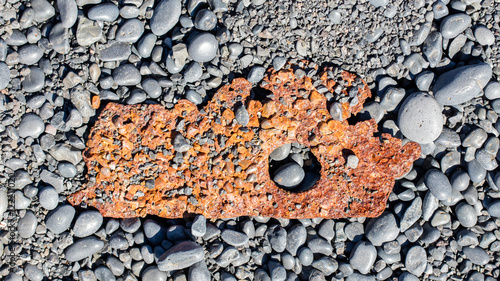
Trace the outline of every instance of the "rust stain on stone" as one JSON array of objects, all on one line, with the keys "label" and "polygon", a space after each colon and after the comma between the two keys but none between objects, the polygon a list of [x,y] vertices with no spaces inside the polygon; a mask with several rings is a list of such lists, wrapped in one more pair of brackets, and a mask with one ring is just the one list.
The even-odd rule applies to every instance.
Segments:
[{"label": "rust stain on stone", "polygon": [[[420,155],[420,147],[415,142],[402,145],[402,141],[384,133],[381,138],[373,136],[377,129],[374,119],[350,125],[345,119],[361,110],[363,102],[371,93],[364,81],[356,86],[358,103],[341,102],[344,121],[333,120],[327,109],[327,101],[324,95],[319,93],[309,77],[296,78],[292,70],[270,71],[266,76],[261,86],[273,93],[273,97],[262,102],[250,99],[252,85],[244,79],[235,79],[231,85],[223,86],[202,110],[187,100],[180,100],[173,109],[168,110],[159,105],[132,105],[108,104],[91,131],[83,157],[88,169],[88,182],[83,189],[69,196],[68,200],[74,205],[84,202],[97,208],[104,216],[121,218],[130,217],[143,217],[149,214],[169,218],[178,218],[190,213],[202,214],[208,218],[223,218],[241,216],[263,216],[289,218],[313,218],[374,217],[382,214],[396,178],[405,174]],[[280,145],[294,142],[308,146],[321,164],[320,178],[311,189],[301,192],[290,192],[277,187],[270,177],[268,169],[269,154]],[[183,153],[174,151],[173,142],[174,134],[180,134],[189,142],[189,149]],[[244,105],[250,119],[246,126],[242,126],[234,119],[236,107]],[[347,95],[347,90],[355,80],[355,75],[342,71],[342,94]],[[338,83],[329,79],[326,68],[321,74],[321,84],[333,93]],[[359,164],[354,169],[347,166],[344,151],[358,156]]]}]

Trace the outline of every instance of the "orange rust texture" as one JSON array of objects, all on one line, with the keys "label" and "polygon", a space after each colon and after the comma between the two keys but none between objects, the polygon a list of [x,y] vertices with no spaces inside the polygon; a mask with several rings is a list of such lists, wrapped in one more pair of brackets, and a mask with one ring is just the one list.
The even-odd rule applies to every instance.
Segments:
[{"label": "orange rust texture", "polygon": [[[405,174],[420,155],[420,148],[415,142],[402,145],[402,141],[384,133],[381,139],[373,136],[377,128],[374,119],[351,125],[344,119],[361,110],[364,100],[371,94],[364,80],[358,91],[359,103],[351,108],[348,103],[342,103],[344,121],[334,121],[328,113],[326,97],[316,91],[309,77],[298,79],[290,69],[278,72],[270,71],[264,81],[265,88],[273,93],[274,97],[263,102],[249,99],[252,84],[241,78],[221,88],[202,112],[188,100],[180,100],[171,111],[159,105],[123,105],[111,103],[106,106],[91,132],[84,155],[88,170],[89,181],[84,189],[70,196],[68,200],[75,205],[83,201],[96,208],[105,216],[122,218],[127,217],[142,217],[150,214],[168,218],[178,218],[190,213],[202,214],[208,218],[223,218],[241,216],[263,216],[289,218],[312,218],[375,217],[382,213],[396,178]],[[321,164],[321,177],[312,189],[298,193],[289,192],[276,186],[268,172],[268,156],[275,149],[283,144],[297,142],[310,148]],[[173,133],[180,133],[193,144],[189,151],[183,153],[183,163],[174,165],[173,158],[176,154],[172,144]],[[251,117],[245,129],[233,119],[238,99],[244,104]],[[359,158],[359,165],[354,170],[346,165],[344,150],[348,150]],[[335,82],[328,80],[324,72],[321,76],[323,85],[333,92]],[[356,76],[343,71],[342,78],[350,86]],[[199,141],[210,132],[214,133],[206,143]],[[224,145],[219,141],[221,134],[227,138]],[[192,188],[191,195],[178,191]],[[147,180],[154,181],[154,187],[145,185]],[[176,128],[180,121],[185,122],[183,128]]]}]

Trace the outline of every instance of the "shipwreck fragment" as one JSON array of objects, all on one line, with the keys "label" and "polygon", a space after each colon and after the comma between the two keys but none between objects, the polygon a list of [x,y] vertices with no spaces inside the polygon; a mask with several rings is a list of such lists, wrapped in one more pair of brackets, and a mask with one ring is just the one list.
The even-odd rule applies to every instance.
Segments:
[{"label": "shipwreck fragment", "polygon": [[[261,86],[273,93],[264,101],[250,99],[252,85],[244,79],[236,79],[229,85],[223,86],[202,110],[188,100],[181,100],[170,111],[159,105],[124,105],[108,103],[91,131],[83,156],[88,169],[88,182],[84,188],[67,198],[73,204],[85,203],[97,208],[105,217],[142,217],[150,214],[168,218],[178,218],[190,213],[202,214],[208,218],[221,218],[241,216],[264,216],[290,218],[308,218],[375,217],[382,213],[396,178],[405,174],[420,155],[420,146],[415,143],[402,144],[400,140],[383,133],[381,138],[373,136],[377,129],[374,119],[349,125],[347,118],[361,110],[363,103],[371,93],[366,83],[352,74],[340,72],[340,81],[331,80],[331,68],[320,73],[320,80],[313,82],[307,75],[298,79],[291,69],[278,72],[270,70]],[[270,177],[268,169],[269,154],[280,145],[296,142],[309,147],[321,165],[320,178],[311,189],[301,192],[290,192],[277,187]],[[319,86],[338,96],[355,98],[356,102],[339,99],[342,121],[333,120],[328,111],[326,97],[317,90]],[[244,127],[235,119],[235,113],[242,105],[248,113],[248,121]],[[355,154],[360,161],[354,169],[346,164],[347,156]]]}]

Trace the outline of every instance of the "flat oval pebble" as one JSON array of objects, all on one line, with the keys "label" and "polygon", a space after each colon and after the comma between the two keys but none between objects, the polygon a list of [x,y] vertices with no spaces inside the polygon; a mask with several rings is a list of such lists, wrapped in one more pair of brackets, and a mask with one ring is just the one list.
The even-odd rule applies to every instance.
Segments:
[{"label": "flat oval pebble", "polygon": [[49,19],[55,15],[55,10],[53,6],[46,0],[32,0],[31,3],[31,7],[35,10],[35,14],[34,18],[37,22],[41,23]]},{"label": "flat oval pebble", "polygon": [[134,65],[130,64],[125,64],[120,66],[113,71],[113,78],[116,83],[121,86],[134,86],[140,83],[141,81],[141,75],[139,71]]},{"label": "flat oval pebble", "polygon": [[189,44],[188,48],[188,52],[191,59],[197,62],[201,63],[210,61],[215,58],[218,48],[218,42],[214,35],[208,32],[204,32],[197,35],[193,38]]},{"label": "flat oval pebble", "polygon": [[145,58],[149,58],[150,57],[154,47],[155,47],[157,39],[157,36],[152,33],[148,33],[139,40],[137,47],[137,49],[141,57]]},{"label": "flat oval pebble", "polygon": [[281,161],[287,158],[290,152],[291,148],[291,143],[289,143],[280,146],[271,152],[269,156],[270,158],[271,159],[275,161]]},{"label": "flat oval pebble", "polygon": [[353,268],[357,269],[360,273],[364,274],[368,274],[373,266],[375,262],[377,255],[377,251],[375,247],[369,242],[359,241],[354,247],[350,255],[349,261]]},{"label": "flat oval pebble", "polygon": [[471,24],[471,18],[469,15],[462,13],[458,13],[446,17],[441,21],[440,29],[442,36],[447,39],[454,38],[467,29]]},{"label": "flat oval pebble", "polygon": [[474,207],[466,203],[462,202],[457,205],[455,209],[456,216],[461,225],[465,227],[473,227],[477,222],[477,216]]},{"label": "flat oval pebble", "polygon": [[195,242],[191,241],[184,241],[175,245],[169,249],[159,257],[157,262],[158,268],[162,271],[167,271],[177,270],[190,267],[192,265],[203,260],[204,258],[204,250],[200,245]]},{"label": "flat oval pebble", "polygon": [[149,267],[148,267],[143,271],[141,276],[141,280],[146,281],[166,281],[167,279],[167,273],[159,270],[157,266],[151,266]]},{"label": "flat oval pebble", "polygon": [[71,28],[75,23],[77,19],[78,13],[78,8],[75,0],[57,0],[56,2],[60,17],[63,27],[67,28]]},{"label": "flat oval pebble", "polygon": [[188,275],[189,281],[210,281],[212,280],[210,271],[209,271],[205,261],[203,260],[194,264],[189,268]]},{"label": "flat oval pebble", "polygon": [[182,5],[180,0],[162,0],[154,9],[153,14],[150,20],[150,24],[151,30],[155,35],[160,36],[164,35],[172,29],[177,23],[181,14]]},{"label": "flat oval pebble", "polygon": [[61,205],[49,213],[46,218],[45,223],[47,228],[55,234],[59,234],[67,230],[70,226],[75,215],[75,208],[70,205]]},{"label": "flat oval pebble", "polygon": [[137,42],[144,32],[144,23],[137,19],[130,19],[121,24],[120,27],[117,29],[116,34],[116,39],[118,42],[122,42],[133,43]]},{"label": "flat oval pebble", "polygon": [[0,90],[2,90],[6,88],[9,85],[10,81],[10,70],[8,66],[3,62],[0,62]]},{"label": "flat oval pebble", "polygon": [[486,98],[490,100],[500,99],[500,83],[495,81],[492,81],[488,83],[484,89],[484,93]]},{"label": "flat oval pebble", "polygon": [[235,118],[238,123],[243,126],[245,126],[248,124],[249,120],[249,114],[245,107],[245,106],[242,105],[238,107],[235,112]]},{"label": "flat oval pebble", "polygon": [[37,67],[30,67],[30,73],[25,78],[23,82],[22,81],[22,86],[23,90],[30,93],[39,91],[43,89],[45,82],[45,75],[43,71],[39,68]]},{"label": "flat oval pebble", "polygon": [[201,77],[203,73],[203,70],[199,63],[195,62],[191,62],[186,68],[184,72],[184,80],[188,83],[192,83],[198,81]]},{"label": "flat oval pebble", "polygon": [[51,187],[52,186],[48,186],[41,189],[40,190],[38,194],[40,205],[44,208],[48,210],[52,210],[56,208],[59,202],[59,197],[58,193],[55,188]]},{"label": "flat oval pebble", "polygon": [[39,46],[30,44],[22,47],[18,50],[19,58],[20,63],[28,65],[31,65],[35,64],[41,59],[43,55],[43,51]]},{"label": "flat oval pebble", "polygon": [[67,162],[61,162],[58,164],[58,168],[59,174],[65,178],[73,178],[77,174],[77,170],[75,166],[71,163]]},{"label": "flat oval pebble", "polygon": [[31,281],[42,281],[44,277],[44,275],[43,271],[36,266],[28,263],[28,264],[25,265],[24,272],[26,277]]},{"label": "flat oval pebble", "polygon": [[430,169],[425,175],[425,184],[429,189],[433,196],[440,200],[445,200],[451,195],[452,191],[452,187],[450,182],[447,176],[439,170],[435,169]]},{"label": "flat oval pebble", "polygon": [[202,9],[197,12],[194,20],[194,24],[195,28],[196,28],[203,31],[209,31],[213,29],[216,25],[217,21],[217,17],[214,12],[213,12],[208,9]]},{"label": "flat oval pebble", "polygon": [[232,246],[236,247],[240,247],[245,245],[249,240],[248,236],[244,233],[228,229],[224,229],[221,233],[221,237],[223,241]]},{"label": "flat oval pebble", "polygon": [[489,45],[493,45],[495,42],[495,38],[494,33],[485,26],[483,25],[478,25],[474,30],[474,35],[479,44],[485,46]]},{"label": "flat oval pebble", "polygon": [[388,212],[384,212],[382,215],[376,218],[372,218],[368,223],[365,228],[364,234],[370,241],[374,246],[380,246],[386,242],[392,241],[398,237],[400,230],[397,224],[395,217],[392,213]]},{"label": "flat oval pebble", "polygon": [[469,65],[457,68],[440,75],[437,79],[433,87],[434,96],[439,103],[443,105],[457,105],[468,101],[477,96],[487,84],[491,78],[492,74],[492,69],[490,65],[486,63],[478,63],[480,64]]},{"label": "flat oval pebble", "polygon": [[424,248],[420,246],[413,246],[408,252],[406,256],[405,262],[405,266],[408,271],[416,276],[421,276],[425,270],[427,266],[427,254]]},{"label": "flat oval pebble", "polygon": [[77,218],[73,227],[73,232],[76,237],[86,237],[91,235],[98,231],[101,226],[103,222],[103,216],[98,211],[90,210],[81,213]]},{"label": "flat oval pebble", "polygon": [[38,138],[45,130],[45,124],[41,118],[37,114],[31,113],[26,113],[28,114],[24,114],[19,125],[18,129],[19,137],[24,138],[29,137]]},{"label": "flat oval pebble", "polygon": [[104,242],[94,236],[90,236],[76,241],[67,248],[64,253],[67,260],[71,262],[74,262],[82,260],[100,251],[104,246]]},{"label": "flat oval pebble", "polygon": [[473,247],[475,248],[469,247],[464,247],[462,250],[466,257],[466,258],[470,260],[473,264],[483,266],[481,265],[485,265],[489,262],[490,258],[490,257],[487,252],[483,249],[479,247]]},{"label": "flat oval pebble", "polygon": [[199,93],[194,90],[190,89],[186,91],[186,99],[190,101],[196,105],[198,105],[202,103],[203,99]]},{"label": "flat oval pebble", "polygon": [[162,89],[158,81],[152,78],[148,78],[143,81],[142,82],[141,84],[144,90],[148,95],[151,98],[159,98],[162,93]]},{"label": "flat oval pebble", "polygon": [[401,106],[398,116],[398,124],[400,129],[404,136],[413,141],[424,144],[429,143],[437,139],[442,132],[443,124],[443,120],[441,110],[441,108],[436,100],[428,94],[423,92],[416,92],[407,97]]},{"label": "flat oval pebble", "polygon": [[19,235],[23,238],[28,238],[34,235],[36,230],[37,224],[37,218],[35,214],[31,211],[27,210],[25,216],[20,219],[19,220],[17,228]]},{"label": "flat oval pebble", "polygon": [[500,218],[500,200],[495,200],[491,202],[487,207],[488,212],[490,216]]},{"label": "flat oval pebble", "polygon": [[97,20],[109,22],[116,20],[119,15],[119,10],[117,6],[115,4],[111,3],[105,3],[97,5],[89,9],[88,14],[88,18],[92,20]]},{"label": "flat oval pebble", "polygon": [[164,240],[166,235],[164,227],[157,222],[157,221],[150,219],[149,219],[145,221],[143,225],[144,233],[149,242],[155,245],[159,244]]},{"label": "flat oval pebble", "polygon": [[305,173],[301,166],[294,162],[290,162],[278,168],[274,174],[273,181],[279,185],[285,188],[291,188],[296,186],[301,183],[305,176]]}]

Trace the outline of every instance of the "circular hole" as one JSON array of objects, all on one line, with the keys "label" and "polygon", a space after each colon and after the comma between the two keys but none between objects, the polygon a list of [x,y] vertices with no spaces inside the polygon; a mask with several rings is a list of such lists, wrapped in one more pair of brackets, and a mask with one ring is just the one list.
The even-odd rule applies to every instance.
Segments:
[{"label": "circular hole", "polygon": [[314,154],[310,150],[310,148],[296,143],[292,143],[283,145],[275,149],[269,156],[269,172],[271,179],[275,182],[278,187],[291,192],[301,192],[306,191],[313,187],[320,178],[321,165]]}]

